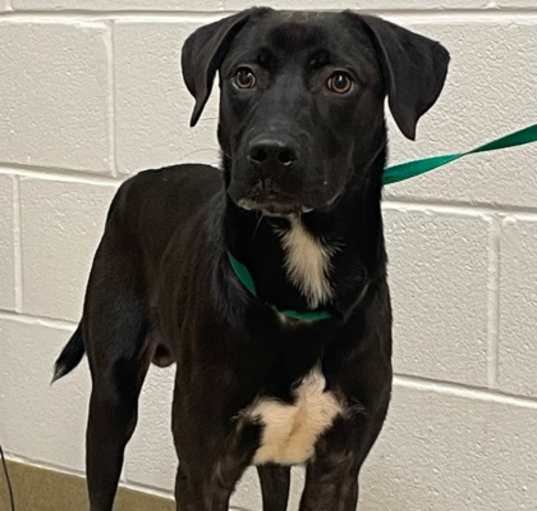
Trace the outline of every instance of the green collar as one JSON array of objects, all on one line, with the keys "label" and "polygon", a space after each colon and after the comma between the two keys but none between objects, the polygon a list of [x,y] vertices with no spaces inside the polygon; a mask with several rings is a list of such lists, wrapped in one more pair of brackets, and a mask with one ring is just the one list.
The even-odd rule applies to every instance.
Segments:
[{"label": "green collar", "polygon": [[[421,159],[385,168],[383,179],[384,184],[389,184],[405,180],[419,175],[445,165],[470,154],[496,150],[525,144],[537,141],[537,123],[524,129],[517,131],[468,151]],[[252,276],[248,269],[228,251],[228,259],[236,277],[241,283],[253,296],[257,297],[257,290]],[[278,311],[277,307],[271,306],[278,312],[289,318],[307,321],[312,321],[328,319],[333,316],[327,311],[323,310],[300,312],[290,310]]]},{"label": "green collar", "polygon": [[[252,295],[256,297],[258,296],[254,280],[248,268],[234,257],[230,252],[227,251],[228,259],[236,277],[241,283]],[[271,307],[284,316],[297,320],[310,321],[322,320],[331,318],[332,316],[327,310],[319,310],[303,312],[300,312],[292,310],[286,310],[280,311],[274,306]]]}]

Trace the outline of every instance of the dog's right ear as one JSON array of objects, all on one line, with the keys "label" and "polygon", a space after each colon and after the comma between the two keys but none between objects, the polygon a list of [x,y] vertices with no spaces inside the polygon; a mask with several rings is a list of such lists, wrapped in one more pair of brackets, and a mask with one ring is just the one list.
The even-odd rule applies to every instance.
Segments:
[{"label": "dog's right ear", "polygon": [[197,122],[210,95],[215,75],[223,60],[232,40],[257,9],[248,9],[232,16],[227,17],[216,22],[200,27],[187,38],[183,46],[181,59],[183,76],[186,86],[195,99],[195,105],[189,126],[194,126]]}]

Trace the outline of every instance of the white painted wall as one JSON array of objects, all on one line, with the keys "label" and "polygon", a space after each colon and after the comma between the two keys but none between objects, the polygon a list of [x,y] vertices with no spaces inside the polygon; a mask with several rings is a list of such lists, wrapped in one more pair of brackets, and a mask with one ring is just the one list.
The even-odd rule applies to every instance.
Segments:
[{"label": "white painted wall", "polygon": [[[48,386],[52,363],[79,317],[85,280],[110,199],[123,177],[143,168],[181,161],[216,161],[214,99],[197,129],[186,128],[192,102],[181,81],[178,58],[182,41],[194,27],[248,4],[237,0],[0,0],[0,440],[11,457],[77,472],[83,470],[83,434],[89,386],[86,364],[52,388]],[[534,510],[537,499],[537,335],[537,146],[476,157],[386,190],[385,215],[395,316],[395,354],[396,384],[389,420],[363,472],[361,502],[363,511],[499,511]],[[446,89],[437,105],[421,124],[417,144],[403,140],[391,123],[392,161],[466,148],[537,120],[537,5],[535,0],[295,0],[273,0],[274,7],[367,8],[442,41],[452,52],[452,65]],[[169,431],[172,373],[154,368],[144,389],[139,427],[128,450],[124,481],[131,485],[171,492],[175,460]],[[233,501],[250,509],[259,509],[257,481],[249,473]]]}]

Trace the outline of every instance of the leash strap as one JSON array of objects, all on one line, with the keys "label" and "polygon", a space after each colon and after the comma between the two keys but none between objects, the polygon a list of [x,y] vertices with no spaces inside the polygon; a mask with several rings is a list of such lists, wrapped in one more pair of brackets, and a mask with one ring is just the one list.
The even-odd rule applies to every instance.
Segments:
[{"label": "leash strap", "polygon": [[537,141],[537,123],[524,129],[512,133],[468,151],[426,158],[408,162],[388,167],[385,169],[383,178],[384,184],[390,184],[412,178],[440,167],[471,154],[497,150],[527,144]]}]

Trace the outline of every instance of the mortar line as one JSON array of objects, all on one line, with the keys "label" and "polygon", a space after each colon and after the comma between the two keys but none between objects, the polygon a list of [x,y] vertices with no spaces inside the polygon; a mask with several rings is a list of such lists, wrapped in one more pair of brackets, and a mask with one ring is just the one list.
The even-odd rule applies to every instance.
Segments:
[{"label": "mortar line", "polygon": [[411,197],[401,197],[396,199],[383,199],[382,203],[389,208],[396,209],[432,210],[440,212],[460,214],[466,212],[473,214],[492,214],[496,213],[502,215],[525,215],[529,218],[535,216],[537,219],[537,207],[527,206],[520,206],[509,204],[488,204],[484,202],[468,202],[453,200],[434,199]]},{"label": "mortar line", "polygon": [[69,475],[73,475],[81,477],[85,475],[83,470],[64,466],[53,462],[40,460],[24,455],[22,455],[12,451],[6,446],[6,458],[10,461],[30,465],[36,468],[46,469]]},{"label": "mortar line", "polygon": [[[154,21],[154,18],[199,21],[231,15],[240,11],[238,10],[210,10],[204,11],[178,10],[174,11],[170,10],[149,9],[143,10],[106,10],[76,9],[52,10],[29,9],[5,11],[0,13],[0,19],[23,19],[34,18],[38,21],[60,19],[64,18],[73,19],[87,19],[98,21],[107,18],[115,18],[136,19]],[[461,8],[443,9],[407,9],[403,10],[391,9],[353,9],[359,13],[378,15],[392,18],[434,21],[520,21],[526,23],[534,20],[537,16],[537,7],[513,7],[497,8],[486,7],[466,9]],[[343,9],[322,9],[321,12],[338,12]]]},{"label": "mortar line", "polygon": [[471,400],[476,400],[512,406],[537,410],[537,397],[529,397],[512,394],[489,388],[454,382],[441,381],[419,376],[399,373],[395,372],[394,381],[395,385],[405,388],[412,388],[417,390],[433,392],[437,394],[459,397]]},{"label": "mortar line", "polygon": [[117,159],[116,132],[117,125],[116,120],[116,86],[115,63],[115,26],[113,20],[107,20],[107,27],[108,32],[107,45],[108,70],[109,84],[108,105],[108,113],[109,117],[108,121],[109,137],[109,156],[112,172],[112,176],[117,178],[118,174]]},{"label": "mortar line", "polygon": [[29,313],[18,313],[8,310],[0,309],[0,320],[8,320],[30,325],[39,325],[53,328],[66,329],[72,330],[77,326],[77,322],[70,320],[65,320],[46,316],[27,314]]},{"label": "mortar line", "polygon": [[500,311],[499,307],[500,277],[500,237],[501,231],[500,220],[497,215],[493,215],[489,236],[488,258],[489,266],[488,271],[487,296],[487,376],[488,386],[493,389],[497,386],[498,367],[499,331],[499,319]]},{"label": "mortar line", "polygon": [[20,198],[20,183],[19,176],[15,175],[13,181],[13,228],[14,250],[14,280],[15,286],[14,290],[15,298],[15,311],[19,313],[22,312],[23,304],[23,278],[22,229],[22,220]]},{"label": "mortar line", "polygon": [[156,19],[168,19],[180,21],[201,21],[233,14],[239,11],[221,11],[217,10],[205,11],[171,10],[79,10],[72,9],[56,10],[41,10],[30,9],[26,10],[20,10],[4,11],[0,12],[0,19],[26,20],[35,18],[36,21],[52,21],[65,19],[74,21],[78,20],[95,21],[103,21],[115,19],[138,20],[146,20],[153,21]]},{"label": "mortar line", "polygon": [[51,167],[30,166],[16,163],[0,163],[0,174],[5,175],[17,175],[22,177],[35,178],[45,180],[51,180],[67,182],[72,182],[90,184],[107,185],[112,184],[119,185],[123,181],[129,177],[128,175],[116,177],[104,175],[100,175],[88,172]]},{"label": "mortar line", "polygon": [[125,479],[123,482],[123,487],[134,490],[143,491],[150,494],[164,498],[173,498],[173,490],[168,491],[162,488],[152,484],[135,481],[131,479]]}]

